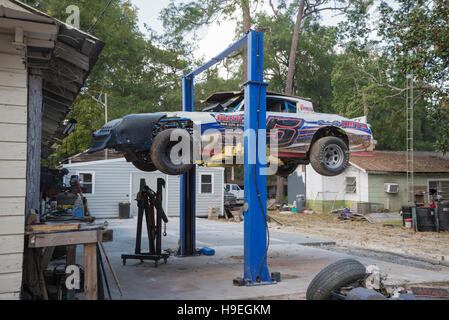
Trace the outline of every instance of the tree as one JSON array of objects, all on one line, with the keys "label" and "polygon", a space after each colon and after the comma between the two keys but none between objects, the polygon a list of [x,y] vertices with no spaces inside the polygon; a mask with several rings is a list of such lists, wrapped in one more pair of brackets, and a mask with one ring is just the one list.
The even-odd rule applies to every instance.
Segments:
[{"label": "tree", "polygon": [[[288,11],[297,8],[296,19],[292,34],[292,39],[290,45],[290,51],[288,59],[287,76],[285,86],[285,93],[290,95],[294,94],[294,78],[296,74],[296,60],[302,22],[305,18],[317,15],[321,12],[327,10],[350,12],[352,5],[358,10],[365,10],[370,2],[356,1],[346,1],[340,0],[336,1],[324,0],[317,0],[313,1],[299,0],[299,4],[296,0],[291,4]],[[276,203],[280,203],[283,201],[285,177],[277,177]],[[287,7],[285,1],[281,1],[278,7],[279,9]],[[279,15],[279,10],[276,10],[270,1],[271,6],[276,17]]]},{"label": "tree", "polygon": [[[77,5],[80,9],[80,28],[88,31],[95,22],[94,28],[89,32],[105,42],[105,46],[83,89],[78,96],[68,117],[77,119],[75,131],[61,142],[53,156],[53,164],[66,157],[90,148],[92,133],[104,124],[103,107],[93,100],[91,96],[97,97],[100,93],[108,92],[109,120],[122,117],[130,113],[141,112],[155,112],[163,110],[179,110],[181,106],[181,80],[182,71],[187,65],[183,48],[173,43],[168,47],[164,47],[163,38],[151,32],[147,40],[139,30],[137,23],[137,9],[131,5],[131,1],[119,0],[112,0],[108,6],[109,0],[94,1],[74,0],[41,0],[27,2],[33,6],[65,22],[68,15],[64,9],[69,5]],[[104,14],[97,20],[100,13],[106,8]]]},{"label": "tree", "polygon": [[449,98],[449,25],[448,21],[449,13],[449,6],[446,0],[397,0],[397,8],[392,8],[386,1],[382,1],[380,7],[381,18],[380,33],[386,43],[385,51],[390,53],[391,59],[397,69],[404,74],[413,74],[415,86],[422,95],[427,107],[428,119],[438,133],[434,147],[443,153],[449,152],[448,102]]},{"label": "tree", "polygon": [[[449,23],[448,25],[449,8],[446,1],[398,0],[393,9],[387,1],[381,1],[379,8],[379,24],[372,29],[367,22],[370,18],[352,15],[348,21],[341,24],[341,43],[351,50],[352,62],[355,70],[348,70],[347,77],[353,77],[354,87],[338,85],[346,80],[341,77],[344,65],[340,64],[333,73],[334,97],[335,106],[341,110],[343,104],[350,109],[355,106],[343,99],[352,90],[358,91],[352,97],[358,97],[368,109],[368,119],[376,129],[374,133],[379,141],[378,148],[401,150],[405,148],[405,114],[406,92],[411,89],[407,85],[406,76],[412,76],[415,95],[415,150],[438,150],[444,153],[449,149],[449,141],[445,103],[448,99],[449,43],[448,39]],[[373,35],[377,35],[377,40],[368,39]],[[366,101],[371,98],[372,105]],[[392,136],[401,138],[392,140]]]},{"label": "tree", "polygon": [[[235,17],[235,13],[240,9],[240,18],[238,21],[241,27],[236,31],[241,34],[251,29],[252,24],[251,9],[250,11],[251,3],[257,5],[260,0],[215,0],[193,1],[185,3],[176,3],[175,0],[171,0],[170,5],[161,11],[161,16],[165,28],[172,38],[176,38],[183,37],[191,33],[195,33],[200,27],[211,24],[216,21],[219,22],[225,19],[231,19]],[[243,75],[241,80],[246,81],[247,77],[247,72],[246,47],[244,47],[242,57]]]},{"label": "tree", "polygon": [[[333,105],[336,111],[341,115],[351,118],[366,115],[373,131],[375,138],[378,142],[376,148],[383,150],[405,150],[406,129],[405,106],[406,88],[402,87],[405,82],[405,75],[399,73],[392,69],[390,60],[385,56],[380,54],[372,48],[358,51],[348,47],[340,56],[332,73],[332,83],[334,96]],[[432,150],[432,128],[425,120],[426,107],[423,99],[418,96],[416,100],[414,116],[415,128],[414,133],[416,150]]]}]

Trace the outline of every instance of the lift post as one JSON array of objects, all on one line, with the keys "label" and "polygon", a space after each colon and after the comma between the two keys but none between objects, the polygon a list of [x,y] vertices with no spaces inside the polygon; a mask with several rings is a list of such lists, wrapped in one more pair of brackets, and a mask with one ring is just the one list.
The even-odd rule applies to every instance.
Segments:
[{"label": "lift post", "polygon": [[[181,175],[180,182],[180,241],[177,255],[182,257],[195,255],[197,254],[195,246],[195,232],[196,228],[195,219],[196,206],[195,202],[196,188],[196,170],[194,166],[189,172]],[[182,84],[182,92],[183,90],[182,103],[183,111],[192,112],[194,111],[194,76],[188,76],[183,77]]]},{"label": "lift post", "polygon": [[[183,77],[183,111],[192,112],[194,108],[194,77],[221,61],[232,53],[245,45],[248,49],[248,79],[244,86],[244,103],[245,107],[244,118],[244,146],[245,150],[244,163],[244,259],[244,277],[241,282],[248,285],[272,283],[267,264],[267,230],[266,191],[266,89],[267,83],[263,83],[263,32],[250,30],[244,36],[218,55],[187,75]],[[180,247],[177,253],[181,256],[196,255],[195,246],[195,168],[191,171],[181,176],[181,186],[180,201],[181,205],[180,220]]]},{"label": "lift post", "polygon": [[268,271],[267,262],[267,244],[266,177],[266,89],[267,83],[263,83],[263,33],[255,31],[248,34],[248,43],[247,47],[248,57],[248,80],[244,85],[244,130],[245,134],[244,141],[245,152],[244,157],[244,279],[246,283],[251,284],[262,282],[272,282]]}]

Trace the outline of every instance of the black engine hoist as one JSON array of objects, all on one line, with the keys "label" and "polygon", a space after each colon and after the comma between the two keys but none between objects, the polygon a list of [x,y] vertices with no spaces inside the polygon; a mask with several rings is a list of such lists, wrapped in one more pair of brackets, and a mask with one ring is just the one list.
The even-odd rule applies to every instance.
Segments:
[{"label": "black engine hoist", "polygon": [[[170,254],[170,253],[166,251],[162,252],[161,248],[162,236],[162,220],[164,223],[164,231],[163,235],[166,236],[165,226],[168,221],[168,219],[162,207],[162,189],[165,188],[165,180],[162,178],[157,178],[157,192],[154,192],[151,188],[146,185],[145,179],[140,179],[140,188],[136,198],[138,209],[138,215],[135,252],[134,254],[122,254],[121,257],[125,266],[127,259],[135,259],[143,261],[146,260],[154,260],[156,268],[160,259],[163,259],[165,264]],[[149,244],[149,253],[141,253],[141,247],[143,220],[144,214],[147,229]]]}]

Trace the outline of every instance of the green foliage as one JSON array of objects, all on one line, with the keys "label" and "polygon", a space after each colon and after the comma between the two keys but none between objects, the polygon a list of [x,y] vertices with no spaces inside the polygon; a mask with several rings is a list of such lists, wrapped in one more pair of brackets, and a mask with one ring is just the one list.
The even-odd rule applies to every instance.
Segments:
[{"label": "green foliage", "polygon": [[[339,114],[351,118],[367,114],[378,144],[377,149],[401,150],[405,148],[406,121],[405,116],[406,75],[413,71],[415,82],[415,146],[415,150],[449,150],[449,58],[449,8],[445,0],[397,0],[393,7],[389,1],[381,1],[379,7],[378,39],[369,38],[373,28],[369,7],[379,4],[372,0],[307,1],[300,31],[294,77],[294,94],[312,99],[316,111]],[[149,35],[144,36],[137,28],[137,8],[133,7],[130,0],[112,0],[111,4],[91,33],[106,43],[105,47],[69,115],[78,121],[75,131],[58,146],[53,162],[87,149],[90,145],[92,133],[104,124],[104,109],[90,97],[107,92],[109,120],[133,113],[181,110],[181,76],[203,61],[195,61],[192,52],[197,40],[196,31],[212,22],[233,19],[237,20],[236,39],[244,32],[245,9],[251,4],[249,22],[253,27],[265,27],[264,58],[266,80],[270,82],[269,90],[284,92],[292,37],[299,4],[297,0],[279,0],[272,12],[255,13],[254,8],[263,1],[235,0],[172,1],[159,13],[165,29],[164,34],[157,34],[147,26]],[[217,68],[213,68],[195,79],[195,111],[202,108],[201,100],[216,91],[241,90],[243,63],[243,55],[239,51],[234,57],[226,59],[223,65],[229,70],[226,80],[219,76]],[[88,30],[109,0],[34,0],[27,3],[63,21],[69,16],[64,9],[69,5],[76,5],[80,8],[81,30]],[[335,6],[346,18],[337,28],[323,26],[319,13],[328,6]]]},{"label": "green foliage", "polygon": [[[83,151],[90,147],[92,133],[104,124],[104,111],[102,106],[90,97],[97,97],[102,93],[108,93],[108,120],[119,118],[131,113],[154,112],[165,110],[181,110],[181,84],[180,77],[187,66],[184,49],[172,42],[170,46],[160,47],[165,39],[152,33],[147,39],[139,30],[137,23],[137,9],[127,0],[113,0],[101,19],[90,33],[105,42],[105,46],[83,89],[77,98],[68,117],[78,120],[75,131],[58,146],[52,160],[53,165],[66,157]],[[80,28],[88,31],[109,0],[88,1],[84,0],[40,0],[38,1],[28,1],[28,4],[62,21],[66,20],[68,16],[64,9],[70,5],[77,5],[80,10]]]},{"label": "green foliage", "polygon": [[436,131],[436,139],[434,147],[445,154],[449,149],[449,143],[447,105],[449,90],[449,6],[447,1],[443,0],[426,1],[422,0],[397,0],[397,9],[391,7],[386,1],[382,1],[380,8],[381,15],[380,34],[387,43],[385,50],[389,55],[394,69],[405,74],[412,74],[417,88],[425,101],[429,122]]},{"label": "green foliage", "polygon": [[[307,18],[303,25],[300,40],[296,62],[295,71],[294,94],[312,99],[316,111],[321,112],[333,112],[332,103],[332,89],[330,77],[336,58],[335,50],[336,40],[336,29],[332,27],[324,27],[319,25],[318,22]],[[265,34],[264,41],[264,57],[265,75],[270,84],[268,88],[274,91],[283,92],[285,88],[285,83],[287,74],[289,53],[292,39],[292,31],[294,27],[294,23],[287,11],[286,15],[275,17],[267,15],[258,15],[257,20],[258,25],[269,28],[271,30]]]},{"label": "green foliage", "polygon": [[[332,83],[334,95],[333,105],[336,111],[340,114],[350,118],[366,115],[378,142],[377,149],[382,150],[404,150],[406,146],[406,111],[405,106],[406,92],[403,87],[405,80],[405,76],[391,69],[391,62],[386,56],[377,54],[375,51],[369,50],[358,51],[353,46],[340,55],[332,74]],[[414,106],[414,137],[416,150],[433,150],[432,143],[435,137],[431,126],[425,121],[426,109],[426,102],[421,98]]]}]

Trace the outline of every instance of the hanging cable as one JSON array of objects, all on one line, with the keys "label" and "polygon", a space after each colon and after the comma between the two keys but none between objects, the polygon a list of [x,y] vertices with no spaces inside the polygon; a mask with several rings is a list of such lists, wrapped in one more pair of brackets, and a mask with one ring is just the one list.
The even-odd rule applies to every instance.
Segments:
[{"label": "hanging cable", "polygon": [[87,31],[87,33],[90,33],[96,25],[98,22],[99,21],[100,21],[108,7],[109,7],[112,1],[113,0],[109,0],[109,1],[96,19],[95,21]]},{"label": "hanging cable", "polygon": [[[260,265],[258,275],[256,279],[257,282],[260,282],[260,277],[263,265],[267,258],[268,251],[269,247],[270,238],[269,233],[269,229],[267,219],[267,214],[263,206],[258,187],[257,180],[257,158],[258,152],[256,155],[256,162],[254,170],[254,174],[255,186],[259,204],[261,211],[263,215],[267,233],[267,243],[265,253]],[[259,113],[260,109],[261,93],[263,82],[262,74],[260,64],[260,44],[259,31],[257,31],[257,62],[259,78],[259,87],[257,109],[256,134],[256,148],[258,147],[259,125]]]}]

